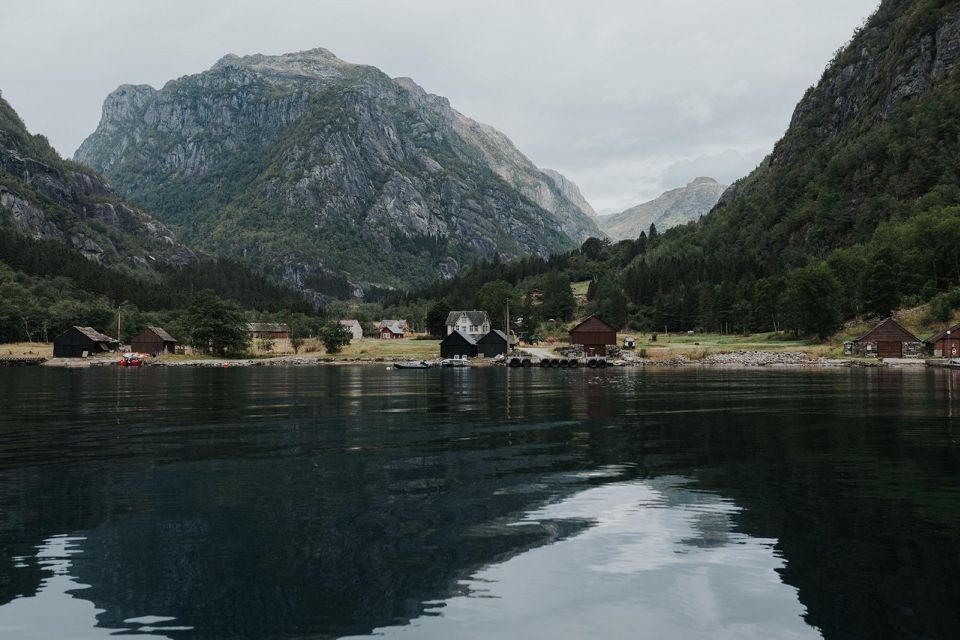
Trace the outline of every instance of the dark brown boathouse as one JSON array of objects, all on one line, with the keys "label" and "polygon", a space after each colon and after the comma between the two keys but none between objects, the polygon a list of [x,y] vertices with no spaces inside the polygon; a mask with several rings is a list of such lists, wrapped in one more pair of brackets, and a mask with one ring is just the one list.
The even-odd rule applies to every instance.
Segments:
[{"label": "dark brown boathouse", "polygon": [[118,340],[101,333],[90,327],[73,326],[55,338],[53,342],[54,346],[53,355],[58,358],[78,358],[115,351],[119,348]]},{"label": "dark brown boathouse", "polygon": [[570,330],[570,343],[574,345],[582,345],[585,356],[606,356],[608,346],[617,346],[617,330],[597,316],[593,315],[587,318]]},{"label": "dark brown boathouse", "polygon": [[960,357],[960,325],[955,325],[927,339],[925,343],[931,351],[934,357],[955,358]]},{"label": "dark brown boathouse", "polygon": [[862,336],[854,342],[855,350],[858,355],[882,358],[913,358],[921,356],[922,345],[920,339],[904,328],[892,318],[888,318],[873,329]]},{"label": "dark brown boathouse", "polygon": [[149,327],[132,339],[131,344],[131,350],[138,353],[142,353],[154,356],[164,353],[174,354],[177,342],[172,336],[163,329],[158,327]]}]

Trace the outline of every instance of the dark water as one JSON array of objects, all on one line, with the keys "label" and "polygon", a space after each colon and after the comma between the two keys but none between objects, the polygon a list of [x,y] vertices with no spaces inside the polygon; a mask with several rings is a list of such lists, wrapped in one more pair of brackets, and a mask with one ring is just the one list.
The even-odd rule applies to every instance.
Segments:
[{"label": "dark water", "polygon": [[960,426],[960,374],[940,371],[548,371],[468,370],[399,372],[353,368],[53,371],[0,369],[0,638],[48,640],[155,636],[171,638],[326,638],[375,634],[415,638],[956,638],[960,632]]}]

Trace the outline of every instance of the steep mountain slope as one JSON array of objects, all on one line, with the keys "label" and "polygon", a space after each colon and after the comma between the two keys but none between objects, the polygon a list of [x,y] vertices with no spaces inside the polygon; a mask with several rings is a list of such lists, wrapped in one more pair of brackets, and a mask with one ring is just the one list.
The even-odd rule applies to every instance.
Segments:
[{"label": "steep mountain slope", "polygon": [[623,275],[629,298],[639,308],[654,309],[658,324],[695,326],[704,317],[743,318],[742,326],[778,326],[778,316],[792,307],[800,318],[805,310],[827,320],[816,330],[819,334],[841,317],[884,314],[900,303],[916,304],[960,283],[960,33],[960,3],[956,0],[886,0],[829,64],[820,82],[807,92],[796,108],[788,130],[759,168],[729,189],[716,208],[696,225],[674,228]]},{"label": "steep mountain slope", "polygon": [[10,104],[0,97],[0,222],[30,237],[56,240],[97,262],[145,267],[161,264],[183,264],[196,260],[194,253],[178,242],[171,231],[148,214],[129,205],[119,198],[99,176],[88,168],[62,160],[43,136],[32,136]]},{"label": "steep mountain slope", "polygon": [[727,187],[708,177],[701,177],[680,188],[667,191],[655,200],[635,206],[618,214],[600,217],[598,221],[601,227],[608,235],[617,240],[632,239],[647,231],[653,223],[660,233],[670,228],[698,220],[715,206]]},{"label": "steep mountain slope", "polygon": [[562,251],[599,232],[589,212],[567,199],[553,181],[519,152],[505,136],[454,111],[446,99],[428,94],[409,79],[391,79],[375,68],[345,63],[324,49],[279,56],[226,56],[208,71],[169,82],[160,91],[144,86],[122,86],[106,99],[100,126],[79,148],[76,157],[103,172],[126,195],[156,211],[200,246],[252,261],[296,286],[308,289],[331,273],[346,274],[362,290],[370,285],[405,286],[452,275],[463,265],[480,257],[499,256],[504,259]]}]

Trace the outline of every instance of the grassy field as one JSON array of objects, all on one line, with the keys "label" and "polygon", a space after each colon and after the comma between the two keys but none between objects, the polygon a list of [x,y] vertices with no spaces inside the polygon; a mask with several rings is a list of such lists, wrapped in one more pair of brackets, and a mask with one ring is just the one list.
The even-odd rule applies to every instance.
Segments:
[{"label": "grassy field", "polygon": [[51,358],[53,354],[53,345],[49,343],[7,343],[5,344],[0,344],[0,356],[33,356],[33,355]]},{"label": "grassy field", "polygon": [[[333,356],[324,356],[323,347],[317,341],[309,340],[300,353],[309,356],[316,356],[336,358],[353,358],[374,359],[379,357],[390,358],[405,358],[414,360],[439,358],[440,352],[439,340],[416,340],[412,339],[392,340],[382,340],[375,338],[363,338],[344,347],[342,352]],[[308,349],[316,349],[312,353]]]}]

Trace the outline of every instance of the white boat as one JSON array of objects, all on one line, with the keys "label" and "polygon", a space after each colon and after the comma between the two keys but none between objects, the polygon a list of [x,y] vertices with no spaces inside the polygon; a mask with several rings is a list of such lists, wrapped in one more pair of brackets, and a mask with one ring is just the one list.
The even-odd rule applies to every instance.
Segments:
[{"label": "white boat", "polygon": [[440,366],[450,368],[455,368],[470,367],[471,363],[467,357],[456,357],[452,358],[448,358],[441,361]]}]

